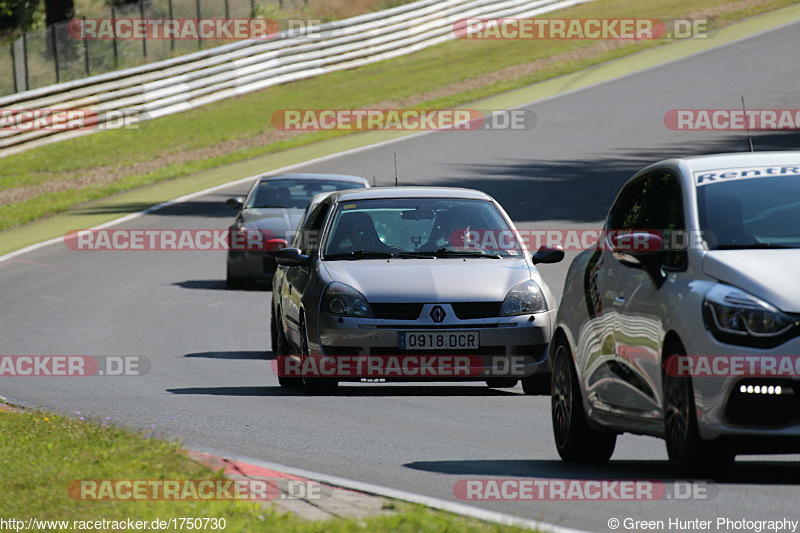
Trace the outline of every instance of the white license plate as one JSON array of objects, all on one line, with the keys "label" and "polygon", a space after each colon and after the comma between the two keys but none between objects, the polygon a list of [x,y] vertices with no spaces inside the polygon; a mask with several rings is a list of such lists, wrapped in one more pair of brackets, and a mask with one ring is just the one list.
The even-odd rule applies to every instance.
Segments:
[{"label": "white license plate", "polygon": [[405,350],[432,350],[461,349],[466,350],[479,348],[480,344],[478,331],[439,331],[435,332],[398,332],[398,348]]}]

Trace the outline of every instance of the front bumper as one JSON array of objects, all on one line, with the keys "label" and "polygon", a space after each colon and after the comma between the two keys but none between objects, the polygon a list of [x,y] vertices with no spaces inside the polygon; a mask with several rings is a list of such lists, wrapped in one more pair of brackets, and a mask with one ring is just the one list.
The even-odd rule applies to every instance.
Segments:
[{"label": "front bumper", "polygon": [[[555,311],[510,317],[499,317],[471,320],[452,319],[437,323],[430,319],[430,308],[435,304],[426,304],[417,320],[400,320],[342,317],[327,315],[318,315],[318,355],[340,362],[337,366],[345,370],[337,377],[341,380],[381,377],[390,381],[474,381],[495,377],[522,378],[536,374],[549,374],[551,369],[547,351]],[[443,334],[449,337],[469,332],[478,332],[479,344],[472,348],[434,349],[400,349],[400,332]],[[401,369],[393,373],[359,372],[367,368],[370,359],[385,366],[393,363]],[[449,318],[455,316],[446,304],[441,304]],[[433,371],[421,373],[416,370],[420,365]]]},{"label": "front bumper", "polygon": [[[789,451],[800,453],[800,374],[800,338],[791,339],[777,347],[769,349],[749,348],[720,343],[706,331],[684,343],[688,354],[717,354],[725,357],[722,368],[728,370],[713,376],[697,375],[692,377],[699,432],[702,439],[719,439],[727,442],[736,449],[751,453]],[[768,369],[751,374],[750,361],[778,361],[775,371]],[[783,370],[779,372],[780,360],[784,363]],[[785,364],[792,360],[791,369]],[[780,386],[780,395],[776,392]]]}]

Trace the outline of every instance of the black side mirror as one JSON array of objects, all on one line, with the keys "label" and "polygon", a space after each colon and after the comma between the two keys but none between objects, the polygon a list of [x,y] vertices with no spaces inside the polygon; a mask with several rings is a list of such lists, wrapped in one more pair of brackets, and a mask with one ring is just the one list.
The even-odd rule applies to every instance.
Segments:
[{"label": "black side mirror", "polygon": [[243,207],[244,203],[244,198],[240,197],[233,197],[225,200],[225,206],[234,209],[239,210]]},{"label": "black side mirror", "polygon": [[634,232],[615,235],[611,238],[612,247],[615,258],[627,267],[644,269],[656,286],[660,289],[667,277],[662,269],[662,253],[663,239],[659,234],[648,232]]},{"label": "black side mirror", "polygon": [[302,254],[300,249],[296,248],[284,248],[277,250],[272,250],[267,253],[271,256],[275,257],[277,264],[284,266],[300,266],[305,264],[309,261],[310,256]]},{"label": "black side mirror", "polygon": [[546,264],[551,263],[558,263],[564,259],[565,253],[562,247],[557,245],[549,246],[551,245],[543,245],[533,254],[532,259],[534,264],[538,264],[542,263]]}]

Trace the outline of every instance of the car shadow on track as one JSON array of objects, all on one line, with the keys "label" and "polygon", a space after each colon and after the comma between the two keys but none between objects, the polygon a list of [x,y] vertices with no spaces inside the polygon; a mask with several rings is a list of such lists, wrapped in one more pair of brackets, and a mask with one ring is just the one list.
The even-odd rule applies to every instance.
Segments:
[{"label": "car shadow on track", "polygon": [[[558,221],[591,222],[604,219],[611,204],[622,186],[634,174],[649,164],[671,157],[684,157],[716,153],[739,152],[748,149],[745,134],[727,135],[714,141],[677,144],[662,147],[657,151],[621,151],[606,157],[591,157],[547,160],[522,158],[490,161],[485,164],[462,164],[457,166],[455,175],[444,175],[424,185],[450,185],[455,181],[462,187],[480,190],[490,195],[501,204],[513,221]],[[755,151],[780,150],[796,150],[800,144],[800,133],[792,131],[764,133],[752,136]]]},{"label": "car shadow on track", "polygon": [[183,357],[190,358],[208,358],[215,359],[238,360],[269,360],[274,359],[274,353],[271,351],[212,351],[208,352],[201,352],[185,354]]},{"label": "car shadow on track", "polygon": [[208,279],[206,280],[189,280],[173,283],[172,285],[182,288],[189,289],[211,290],[234,291],[254,291],[271,292],[272,289],[271,282],[259,281],[255,282],[253,286],[247,288],[237,289],[228,289],[226,286],[226,281],[223,279]]},{"label": "car shadow on track", "polygon": [[250,396],[292,396],[313,398],[322,397],[382,397],[386,396],[415,397],[433,397],[486,396],[490,397],[522,395],[518,392],[514,392],[489,388],[485,386],[439,386],[433,385],[391,386],[369,386],[349,387],[345,385],[332,392],[310,395],[298,389],[275,386],[210,387],[194,387],[166,389],[170,394],[189,395]]},{"label": "car shadow on track", "polygon": [[[211,218],[228,218],[232,221],[236,212],[222,204],[228,195],[210,194],[202,200],[191,200],[164,206],[151,213],[158,216],[196,217]],[[154,203],[144,202],[130,202],[110,205],[92,204],[74,210],[75,214],[89,215],[124,214],[140,212],[154,207]]]},{"label": "car shadow on track", "polygon": [[423,461],[404,464],[404,467],[415,470],[463,476],[494,476],[506,478],[566,479],[589,480],[648,480],[673,481],[691,479],[713,479],[715,483],[739,484],[800,485],[800,463],[793,459],[782,461],[756,461],[742,458],[737,460],[733,469],[711,476],[706,473],[695,477],[678,474],[666,460],[614,460],[602,465],[572,464],[557,460],[475,460]]}]

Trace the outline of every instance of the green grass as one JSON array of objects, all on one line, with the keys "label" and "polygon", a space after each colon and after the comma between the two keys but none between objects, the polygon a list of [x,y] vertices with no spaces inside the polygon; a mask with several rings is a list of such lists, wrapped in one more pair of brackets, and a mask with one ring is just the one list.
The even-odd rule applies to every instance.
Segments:
[{"label": "green grass", "polygon": [[321,522],[312,522],[254,503],[242,501],[88,501],[72,499],[66,491],[70,481],[84,479],[222,479],[221,475],[187,458],[177,444],[111,425],[107,422],[82,420],[78,416],[67,417],[39,411],[5,412],[0,409],[0,490],[3,496],[3,519],[78,520],[168,520],[172,518],[225,518],[227,532],[343,532],[366,531],[435,532],[514,532],[522,529],[494,525],[402,502],[387,502],[387,508],[395,508],[396,514],[358,520],[343,519]]},{"label": "green grass", "polygon": [[[416,107],[451,107],[555,77],[661,44],[663,40],[633,43],[608,50],[580,51],[593,45],[593,41],[469,41],[457,40],[411,55],[348,71],[334,73],[265,90],[141,124],[140,129],[107,131],[47,146],[5,158],[0,166],[0,190],[31,185],[46,185],[65,179],[74,179],[89,171],[119,173],[119,178],[110,183],[96,183],[76,189],[48,192],[24,202],[0,206],[0,232],[52,214],[62,212],[82,203],[157,182],[349,133],[340,131],[303,134],[287,140],[241,147],[226,146],[221,143],[249,140],[273,130],[270,122],[273,111],[288,108],[358,108],[425,94],[510,67],[548,58],[571,52],[575,59],[554,61],[532,74],[506,77],[442,97],[431,99]],[[639,0],[600,0],[545,16],[552,17],[647,17],[669,20],[726,4],[723,0],[652,0],[644,10]],[[717,22],[723,24],[756,14],[793,4],[794,0],[764,0],[757,4],[725,13]],[[137,165],[156,161],[155,168],[146,172],[137,169]]]}]

